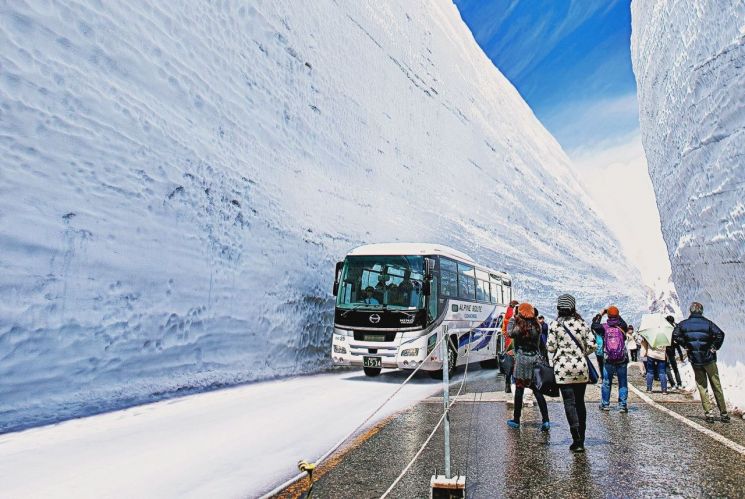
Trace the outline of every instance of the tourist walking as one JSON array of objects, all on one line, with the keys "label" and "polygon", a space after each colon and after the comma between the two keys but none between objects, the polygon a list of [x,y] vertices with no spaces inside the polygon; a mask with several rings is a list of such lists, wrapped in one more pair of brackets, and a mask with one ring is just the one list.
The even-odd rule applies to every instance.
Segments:
[{"label": "tourist walking", "polygon": [[[670,345],[666,349],[668,368],[667,372],[669,381],[672,389],[683,389],[682,381],[678,367],[676,357],[676,352],[677,352],[682,363],[683,355],[681,347],[675,339],[673,338]],[[673,316],[668,315],[666,319],[674,328],[676,324]]]},{"label": "tourist walking", "polygon": [[[541,327],[541,342],[543,346],[544,350],[545,350],[546,343],[548,335],[548,325],[545,321],[545,319],[543,315],[538,315],[538,321]],[[536,309],[536,313],[538,313],[537,311]]]},{"label": "tourist walking", "polygon": [[[610,411],[610,398],[613,380],[617,375],[619,388],[618,393],[619,412],[628,413],[628,393],[627,368],[629,360],[626,348],[626,335],[628,328],[626,323],[622,318],[617,307],[612,305],[594,317],[592,323],[592,329],[596,336],[601,338],[603,342],[603,361],[604,370],[602,382],[600,410]],[[608,315],[606,322],[602,323],[603,315]]]},{"label": "tourist walking", "polygon": [[644,337],[642,338],[641,347],[641,355],[646,358],[646,378],[647,392],[652,392],[653,384],[656,375],[661,383],[662,394],[668,394],[666,367],[666,346],[652,348]]},{"label": "tourist walking", "polygon": [[720,414],[720,420],[725,423],[730,421],[719,377],[716,352],[721,348],[725,337],[724,333],[715,323],[703,316],[704,306],[698,302],[693,302],[689,308],[690,314],[689,318],[682,321],[674,328],[673,339],[687,350],[688,356],[694,371],[695,378],[707,422],[714,422],[715,416],[707,391],[707,378],[711,385]]},{"label": "tourist walking", "polygon": [[[512,340],[507,333],[509,324],[512,318],[516,308],[519,302],[515,300],[512,300],[507,307],[502,324],[502,330],[504,341],[504,350],[507,355],[514,356],[511,344]],[[505,393],[512,393],[511,384],[512,386],[512,369],[505,373]],[[514,362],[511,363],[514,367]]]},{"label": "tourist walking", "polygon": [[632,362],[638,362],[638,345],[637,343],[633,325],[628,325],[626,344]]},{"label": "tourist walking", "polygon": [[550,324],[547,345],[547,349],[554,368],[555,377],[560,389],[567,419],[572,437],[571,452],[584,452],[584,447],[586,424],[586,409],[584,397],[589,377],[589,373],[587,356],[595,350],[595,339],[591,330],[576,310],[576,302],[574,297],[568,294],[559,296],[557,303],[558,318]]},{"label": "tourist walking", "polygon": [[511,427],[519,428],[520,424],[524,392],[526,388],[531,389],[540,410],[542,420],[541,431],[549,431],[550,427],[547,404],[544,396],[534,387],[534,369],[541,357],[543,352],[541,340],[541,327],[537,319],[534,307],[528,303],[522,303],[517,307],[517,311],[513,316],[508,327],[508,335],[511,339],[515,358],[514,377],[516,382],[513,418],[506,423]]}]

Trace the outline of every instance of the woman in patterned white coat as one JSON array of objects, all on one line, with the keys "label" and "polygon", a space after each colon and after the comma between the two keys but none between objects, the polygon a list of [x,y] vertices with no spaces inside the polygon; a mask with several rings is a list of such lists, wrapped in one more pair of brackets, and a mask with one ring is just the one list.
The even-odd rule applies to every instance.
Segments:
[{"label": "woman in patterned white coat", "polygon": [[[585,391],[589,378],[586,356],[595,351],[596,345],[594,336],[590,328],[576,311],[576,302],[573,296],[566,294],[559,297],[557,302],[558,318],[550,324],[547,341],[548,356],[554,368],[556,381],[559,385],[566,414],[573,440],[570,450],[574,452],[584,452],[584,446],[586,423]],[[569,329],[581,346],[577,345],[566,331],[565,327]]]}]

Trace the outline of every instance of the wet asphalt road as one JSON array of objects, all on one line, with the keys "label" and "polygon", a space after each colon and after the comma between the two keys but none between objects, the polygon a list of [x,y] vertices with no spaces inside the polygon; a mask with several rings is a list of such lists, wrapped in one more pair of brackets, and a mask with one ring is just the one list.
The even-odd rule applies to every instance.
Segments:
[{"label": "wet asphalt road", "polygon": [[[575,455],[569,452],[570,436],[560,399],[548,399],[552,427],[549,435],[539,432],[540,417],[537,407],[523,409],[523,427],[517,431],[506,426],[505,421],[511,417],[513,411],[502,401],[456,403],[451,413],[452,470],[467,475],[467,496],[480,498],[501,497],[745,497],[745,457],[630,395],[630,413],[621,415],[615,408],[607,414],[598,410],[598,388],[588,389],[588,421],[586,453]],[[380,497],[417,451],[442,414],[442,401],[432,398],[404,411],[320,473],[313,490],[313,498],[355,498]],[[429,496],[429,481],[436,468],[443,470],[443,443],[441,429],[390,497],[421,498]],[[477,399],[503,391],[503,380],[492,371],[481,371],[477,368],[472,371],[467,392]],[[745,430],[745,422],[735,421],[723,431],[739,436]],[[669,403],[678,409],[695,413],[696,403]],[[462,373],[456,376],[451,393],[456,392]]]}]

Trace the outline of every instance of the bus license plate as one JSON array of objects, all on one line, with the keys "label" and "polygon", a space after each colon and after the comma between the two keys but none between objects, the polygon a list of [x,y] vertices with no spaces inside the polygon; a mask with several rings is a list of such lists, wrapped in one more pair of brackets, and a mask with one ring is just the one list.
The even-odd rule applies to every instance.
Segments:
[{"label": "bus license plate", "polygon": [[387,339],[385,335],[373,335],[367,334],[369,335],[364,335],[364,339],[365,341],[376,342],[383,342]]},{"label": "bus license plate", "polygon": [[365,356],[364,358],[363,356],[363,367],[381,368],[382,364],[381,357],[369,357]]}]

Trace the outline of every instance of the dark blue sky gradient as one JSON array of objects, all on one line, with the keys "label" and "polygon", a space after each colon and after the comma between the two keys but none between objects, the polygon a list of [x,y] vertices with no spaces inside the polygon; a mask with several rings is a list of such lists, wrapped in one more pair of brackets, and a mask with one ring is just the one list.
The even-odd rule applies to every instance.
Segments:
[{"label": "dark blue sky gradient", "polygon": [[638,113],[635,95],[636,89],[630,58],[630,0],[454,0],[463,18],[481,47],[498,68],[515,86],[544,124],[568,151],[592,148],[622,140],[638,130]]}]

